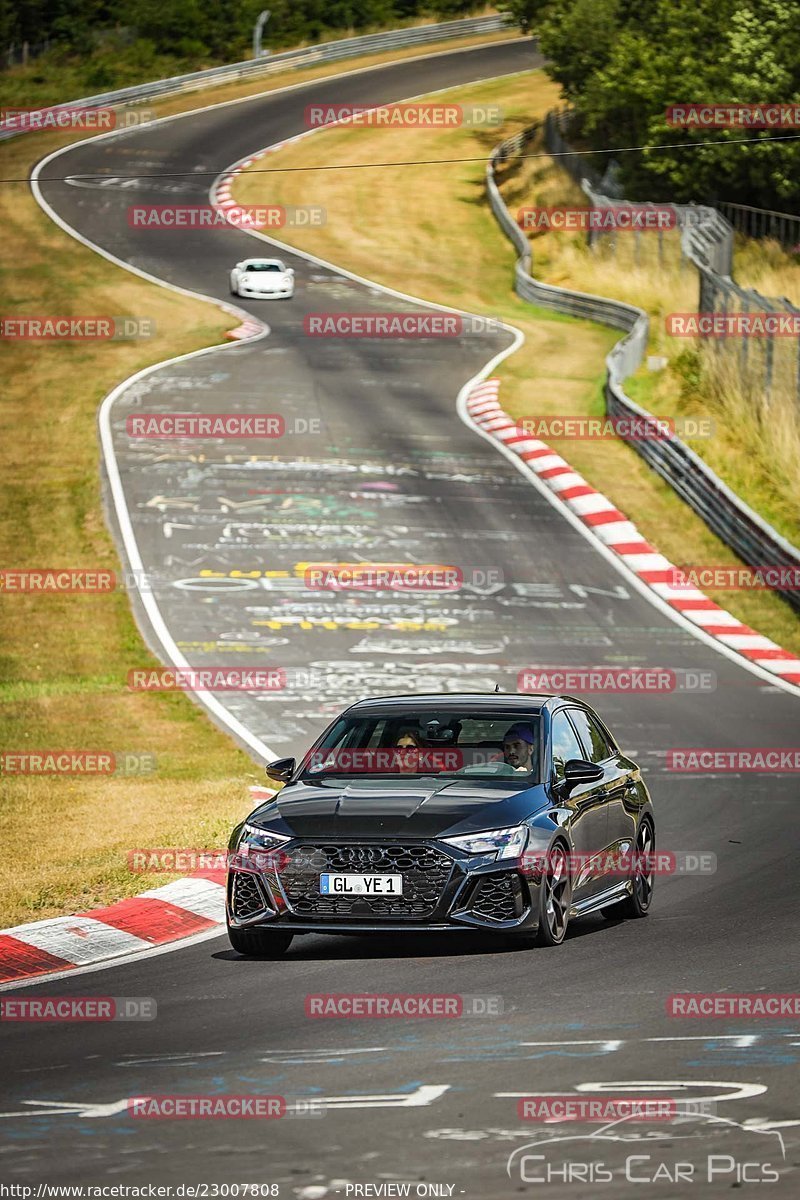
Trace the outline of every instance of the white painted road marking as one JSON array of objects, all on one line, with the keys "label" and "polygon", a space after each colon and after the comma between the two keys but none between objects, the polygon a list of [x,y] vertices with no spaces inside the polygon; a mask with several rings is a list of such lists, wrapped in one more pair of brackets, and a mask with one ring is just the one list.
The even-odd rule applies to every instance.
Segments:
[{"label": "white painted road marking", "polygon": [[[326,1109],[391,1108],[407,1108],[429,1106],[450,1090],[450,1084],[418,1085],[414,1091],[377,1094],[357,1094],[341,1096],[311,1096],[314,1104]],[[41,1101],[23,1101],[28,1108],[17,1111],[0,1113],[0,1120],[21,1117],[50,1116],[77,1116],[81,1118],[100,1118],[116,1115],[127,1110],[131,1097],[127,1096],[106,1104],[79,1102],[72,1103],[49,1100]]]},{"label": "white painted road marking", "polygon": [[[636,1093],[649,1092],[653,1093],[664,1092],[673,1093],[677,1090],[689,1090],[701,1088],[726,1088],[732,1091],[698,1097],[705,1102],[747,1099],[764,1094],[768,1086],[761,1084],[721,1081],[676,1080],[626,1081],[587,1082],[576,1084],[575,1089],[579,1092],[632,1092]],[[495,1092],[494,1097],[516,1099],[530,1096],[530,1090],[526,1092]]]}]

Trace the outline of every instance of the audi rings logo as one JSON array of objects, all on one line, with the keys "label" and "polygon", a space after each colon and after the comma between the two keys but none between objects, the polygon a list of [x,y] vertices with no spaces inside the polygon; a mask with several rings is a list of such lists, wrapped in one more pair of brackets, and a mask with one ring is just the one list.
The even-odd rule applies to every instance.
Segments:
[{"label": "audi rings logo", "polygon": [[375,865],[381,860],[381,851],[376,848],[359,846],[361,847],[351,847],[344,850],[342,855],[346,862],[352,865]]}]

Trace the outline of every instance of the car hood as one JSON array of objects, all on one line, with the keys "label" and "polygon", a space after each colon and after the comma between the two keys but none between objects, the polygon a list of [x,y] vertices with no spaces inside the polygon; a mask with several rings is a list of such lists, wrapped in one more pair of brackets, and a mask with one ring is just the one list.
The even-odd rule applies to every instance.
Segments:
[{"label": "car hood", "polygon": [[407,782],[393,779],[384,782],[348,781],[333,785],[329,783],[297,784],[288,786],[252,813],[248,821],[291,836],[318,838],[388,837],[425,838],[466,833],[517,824],[549,802],[541,784],[526,788],[509,786],[496,782],[453,780],[412,780]]}]

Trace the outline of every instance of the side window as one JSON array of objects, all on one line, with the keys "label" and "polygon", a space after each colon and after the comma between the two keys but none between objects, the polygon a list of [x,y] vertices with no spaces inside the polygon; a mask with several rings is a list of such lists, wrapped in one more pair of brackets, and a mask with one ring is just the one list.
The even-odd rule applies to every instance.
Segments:
[{"label": "side window", "polygon": [[554,779],[558,782],[564,778],[564,766],[567,761],[574,759],[582,759],[585,755],[574,730],[564,711],[557,712],[552,720],[551,735]]},{"label": "side window", "polygon": [[363,720],[345,724],[345,736],[338,739],[331,744],[335,748],[348,748],[361,747],[367,744],[372,744],[371,740],[374,736],[378,723]]},{"label": "side window", "polygon": [[584,756],[594,763],[600,763],[612,756],[614,752],[605,735],[595,720],[585,710],[575,709],[570,709],[570,717],[585,747]]},{"label": "side window", "polygon": [[385,740],[384,736],[386,729],[387,723],[384,719],[370,723],[366,722],[359,725],[357,739],[350,744],[360,748],[375,748],[383,744]]}]

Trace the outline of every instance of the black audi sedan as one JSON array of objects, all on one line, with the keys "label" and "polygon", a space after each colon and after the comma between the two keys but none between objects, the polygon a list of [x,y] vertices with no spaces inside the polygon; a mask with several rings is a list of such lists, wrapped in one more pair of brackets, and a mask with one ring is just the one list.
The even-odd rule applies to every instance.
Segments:
[{"label": "black audi sedan", "polygon": [[551,946],[563,942],[569,920],[600,911],[608,917],[643,917],[652,901],[655,825],[652,804],[636,763],[622,753],[607,726],[587,704],[568,696],[492,694],[400,695],[363,700],[343,711],[299,762],[283,758],[266,767],[268,777],[285,786],[234,829],[229,846],[227,921],[231,946],[246,957],[272,958],[283,954],[297,933],[445,932],[486,931]]}]

